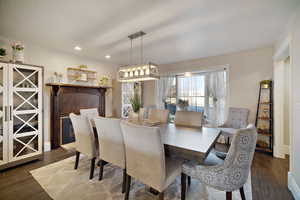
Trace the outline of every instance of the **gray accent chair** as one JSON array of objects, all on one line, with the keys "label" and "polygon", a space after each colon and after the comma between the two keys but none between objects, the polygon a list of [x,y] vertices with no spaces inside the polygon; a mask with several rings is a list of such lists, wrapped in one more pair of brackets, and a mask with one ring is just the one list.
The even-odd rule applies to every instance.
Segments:
[{"label": "gray accent chair", "polygon": [[105,163],[106,162],[110,163],[123,169],[123,178],[122,193],[125,193],[126,179],[125,146],[124,142],[123,135],[120,125],[121,119],[112,118],[96,117],[94,120],[96,127],[98,135],[99,147],[99,159],[100,157],[99,164],[100,168],[99,175],[99,181],[101,181],[103,177],[103,171]]},{"label": "gray accent chair", "polygon": [[84,116],[77,115],[73,113],[69,114],[73,126],[75,137],[75,142],[76,156],[75,167],[73,168],[77,169],[78,168],[80,153],[81,153],[91,158],[91,162],[90,177],[88,178],[92,179],[94,174],[95,162],[97,156],[97,152],[95,142],[95,138],[93,130],[90,122],[88,118]]},{"label": "gray accent chair", "polygon": [[[164,199],[164,191],[170,184],[174,182],[177,176],[181,175],[182,171],[182,162],[171,158],[165,157],[164,145],[162,141],[160,130],[158,127],[149,127],[137,125],[125,121],[121,121],[121,128],[124,136],[126,161],[126,171],[127,175],[126,180],[126,189],[125,200],[128,200],[129,196],[131,181],[131,177],[136,179],[151,187],[159,192],[159,198],[160,200]],[[183,180],[184,185],[187,180]]]},{"label": "gray accent chair", "polygon": [[229,152],[223,164],[212,166],[208,166],[198,165],[194,163],[190,162],[183,164],[183,173],[196,179],[200,180],[202,183],[221,191],[226,191],[226,200],[232,200],[232,192],[239,189],[242,199],[245,200],[245,196],[244,192],[243,187],[246,182],[250,172],[256,144],[257,136],[257,132],[255,127],[251,123],[247,128],[238,130],[234,136],[230,147]]},{"label": "gray accent chair", "polygon": [[240,108],[230,107],[229,110],[227,118],[224,124],[220,126],[219,127],[222,132],[222,134],[226,139],[227,137],[227,143],[229,144],[230,139],[237,133],[238,129],[245,128],[247,127],[248,123],[249,109],[244,108]]}]

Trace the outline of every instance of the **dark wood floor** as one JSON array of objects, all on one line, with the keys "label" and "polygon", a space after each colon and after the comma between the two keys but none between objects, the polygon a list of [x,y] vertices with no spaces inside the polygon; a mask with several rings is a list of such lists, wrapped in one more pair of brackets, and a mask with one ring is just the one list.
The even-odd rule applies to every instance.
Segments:
[{"label": "dark wood floor", "polygon": [[[44,200],[51,199],[30,174],[29,171],[66,158],[74,155],[74,152],[65,150],[60,148],[60,149],[45,153],[44,160],[40,161],[36,161],[14,168],[0,172],[0,200],[29,200]],[[293,198],[287,187],[287,174],[289,167],[288,159],[276,159],[261,153],[255,153],[255,155],[252,167],[252,180],[253,200],[289,200]],[[217,144],[217,149],[224,149],[225,147]]]}]

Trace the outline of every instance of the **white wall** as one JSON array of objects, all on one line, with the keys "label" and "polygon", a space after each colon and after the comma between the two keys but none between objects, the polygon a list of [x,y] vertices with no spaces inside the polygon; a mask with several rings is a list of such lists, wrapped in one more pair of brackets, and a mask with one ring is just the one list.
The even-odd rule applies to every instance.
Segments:
[{"label": "white wall", "polygon": [[[288,175],[288,187],[293,194],[296,200],[300,200],[300,136],[300,131],[299,127],[300,117],[300,77],[299,79],[300,71],[300,3],[294,14],[291,18],[287,26],[286,32],[278,42],[275,47],[275,52],[274,57],[275,61],[282,60],[289,55],[290,57],[290,69],[291,71],[290,76],[291,80],[290,85],[291,85],[290,92],[290,142],[290,171]],[[287,45],[289,47],[288,54],[284,53]]]},{"label": "white wall", "polygon": [[[98,61],[66,53],[45,48],[37,46],[33,44],[29,43],[25,43],[25,63],[39,65],[44,66],[44,79],[46,84],[48,79],[56,72],[63,73],[64,75],[64,79],[66,80],[67,67],[75,67],[81,64],[86,64],[90,68],[95,70],[98,72],[98,76],[105,75],[115,79],[116,70],[116,66],[106,63],[102,63]],[[45,115],[44,140],[46,145],[45,149],[49,148],[50,134],[50,87],[44,87],[44,111]],[[112,91],[108,90],[106,97],[106,115],[111,116],[113,109],[112,105],[113,105]],[[7,59],[11,58],[11,52],[10,44],[12,40],[5,38],[0,36],[0,46],[3,47],[4,46],[9,52]]]},{"label": "white wall", "polygon": [[[159,65],[160,73],[164,74],[171,73],[180,73],[190,71],[197,71],[208,70],[220,67],[220,66],[229,65],[229,106],[242,107],[250,109],[250,114],[249,121],[253,123],[254,122],[257,108],[259,88],[259,81],[272,78],[273,74],[273,60],[272,62],[273,51],[273,47],[265,47],[267,48],[262,48],[238,52],[236,53],[193,60],[184,61],[170,64]],[[154,81],[150,82],[145,82],[145,87],[144,102],[148,104],[154,104]]]},{"label": "white wall", "polygon": [[300,199],[300,139],[300,130],[299,126],[300,118],[300,77],[299,79],[300,73],[300,6],[299,6],[296,13],[292,19],[289,25],[287,37],[289,38],[290,42],[291,69],[292,81],[291,104],[292,102],[292,127],[291,134],[292,132],[291,141],[291,150],[290,163],[289,186],[290,190],[293,192],[295,199]]}]

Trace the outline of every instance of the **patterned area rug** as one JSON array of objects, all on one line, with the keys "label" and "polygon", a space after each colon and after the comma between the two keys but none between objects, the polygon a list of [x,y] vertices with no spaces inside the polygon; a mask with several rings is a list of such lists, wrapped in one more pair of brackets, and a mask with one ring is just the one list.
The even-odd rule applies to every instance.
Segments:
[{"label": "patterned area rug", "polygon": [[[68,199],[77,200],[123,200],[125,196],[121,193],[122,181],[122,170],[109,164],[104,167],[104,176],[102,181],[98,181],[99,168],[95,168],[94,178],[89,181],[89,173],[90,161],[85,157],[80,158],[79,166],[77,170],[74,170],[75,157],[71,157],[66,159],[43,167],[30,172],[33,176],[46,192],[55,200],[64,200]],[[218,191],[212,188],[207,187],[196,180],[192,179],[192,183],[187,192],[186,200],[220,200],[225,199],[225,192]],[[132,182],[130,194],[130,199],[141,200],[156,200],[158,197],[148,192],[150,189],[143,184],[133,179]],[[165,200],[180,200],[180,177],[178,177],[176,181],[170,186],[168,188],[165,193]],[[252,200],[251,183],[251,178],[249,178],[244,188],[245,188],[246,200]],[[238,191],[233,192],[233,200],[241,199]]]}]

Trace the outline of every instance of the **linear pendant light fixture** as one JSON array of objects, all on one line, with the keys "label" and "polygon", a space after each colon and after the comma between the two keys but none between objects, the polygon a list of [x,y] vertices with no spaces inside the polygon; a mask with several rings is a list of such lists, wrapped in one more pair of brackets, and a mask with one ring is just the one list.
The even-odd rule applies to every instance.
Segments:
[{"label": "linear pendant light fixture", "polygon": [[[121,82],[136,82],[141,81],[154,80],[159,79],[159,77],[158,68],[156,64],[150,62],[146,64],[144,63],[143,62],[143,37],[146,33],[142,31],[139,31],[139,32],[132,34],[127,37],[131,40],[130,57],[130,65],[128,66],[120,67],[118,73],[118,80]],[[141,40],[141,53],[140,51],[141,60],[140,64],[136,65],[133,65],[132,62],[133,40],[138,38],[142,39]]]}]

